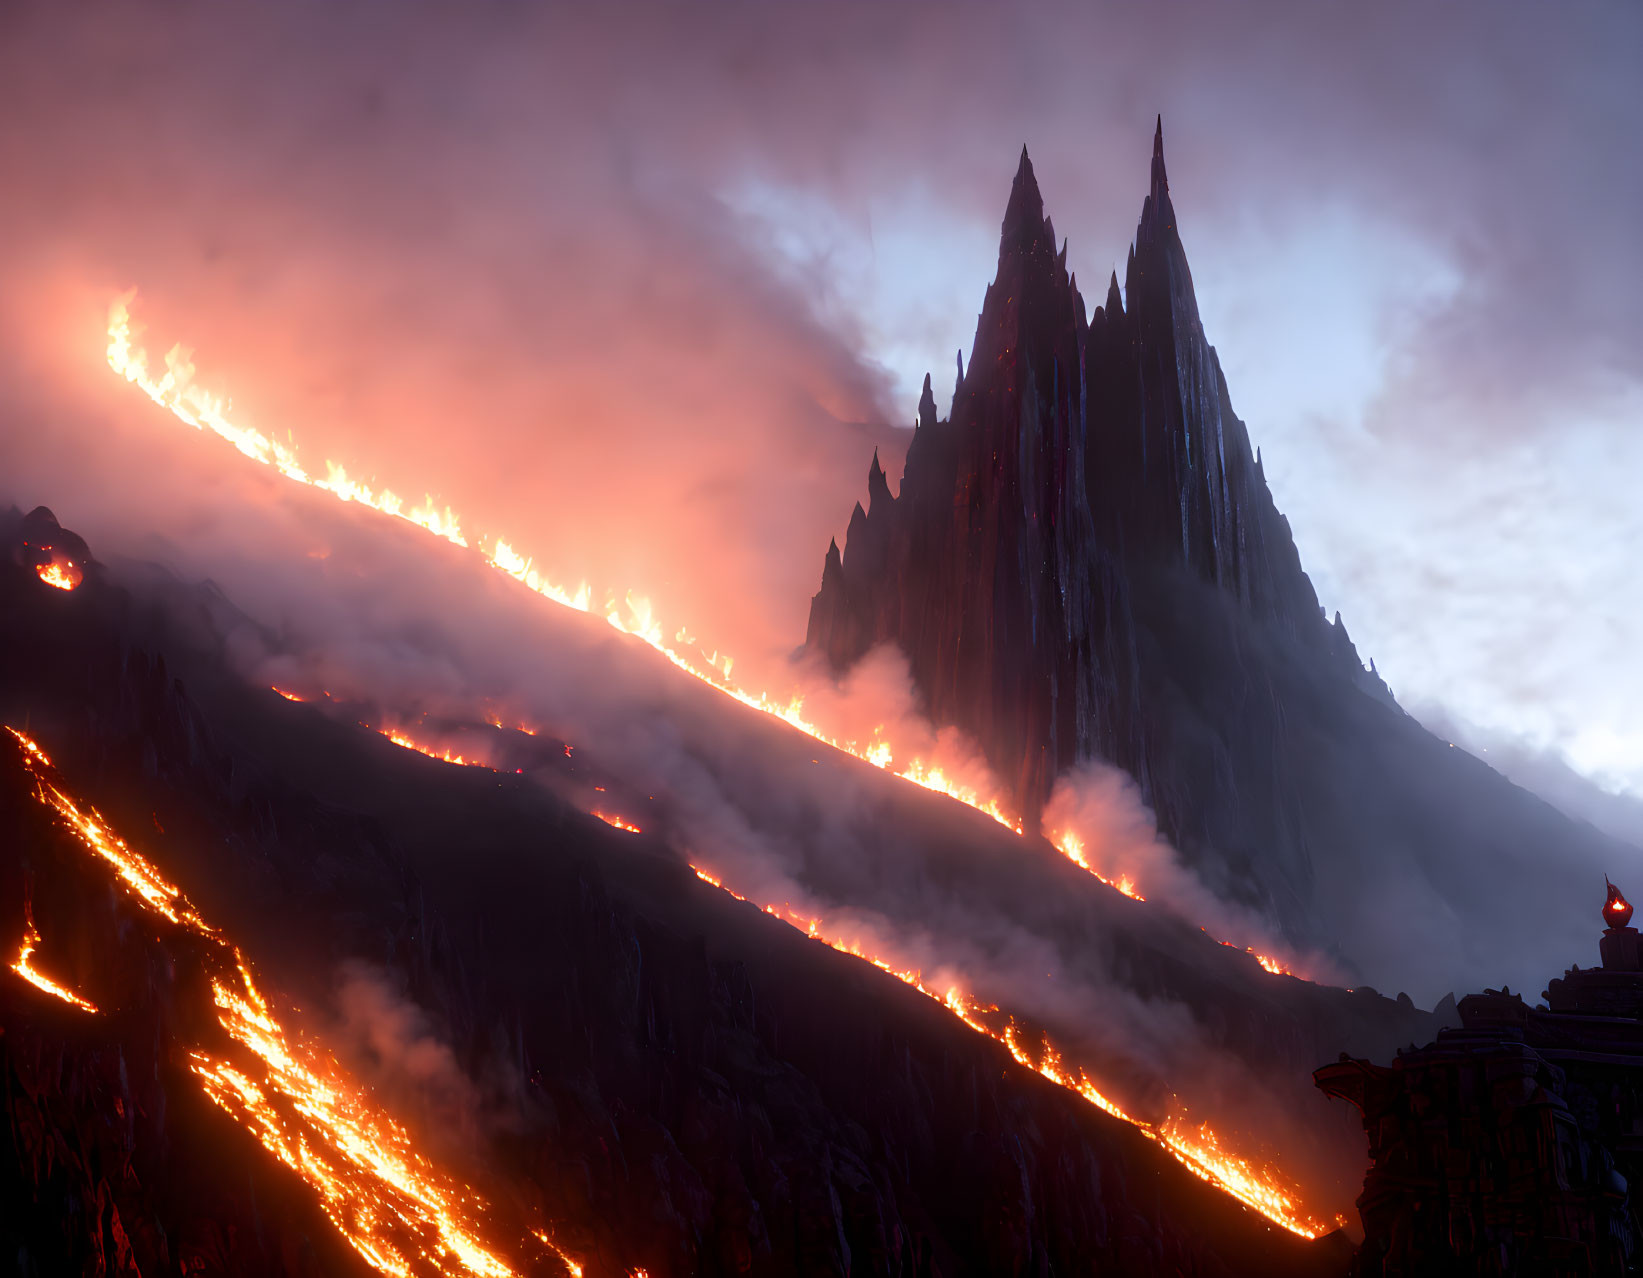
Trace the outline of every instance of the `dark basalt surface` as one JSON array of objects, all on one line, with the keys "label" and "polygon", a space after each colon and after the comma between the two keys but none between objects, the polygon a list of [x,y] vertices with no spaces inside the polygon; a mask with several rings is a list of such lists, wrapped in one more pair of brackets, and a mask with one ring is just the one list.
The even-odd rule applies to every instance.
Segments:
[{"label": "dark basalt surface", "polygon": [[[840,671],[883,642],[901,647],[931,717],[972,734],[1031,821],[1059,775],[1082,758],[1108,760],[1133,776],[1165,833],[1214,890],[1275,914],[1295,942],[1331,946],[1361,887],[1341,867],[1374,867],[1391,847],[1420,863],[1608,843],[1437,740],[1402,712],[1372,666],[1365,668],[1339,617],[1326,620],[1203,330],[1165,173],[1160,121],[1147,194],[1121,292],[1116,274],[1089,319],[1024,150],[1004,220],[996,279],[987,290],[967,370],[961,362],[949,420],[938,420],[928,377],[898,495],[873,457],[867,506],[854,508],[843,549],[829,545],[806,641]],[[1451,903],[1462,916],[1472,907],[1458,890]]]},{"label": "dark basalt surface", "polygon": [[[92,563],[76,592],[52,591],[16,560],[0,564],[0,720],[25,725],[53,755],[65,776],[245,950],[295,1022],[327,1033],[338,970],[363,959],[394,979],[408,1005],[422,1009],[476,1091],[455,1118],[366,1052],[346,1059],[426,1140],[429,1151],[492,1197],[502,1244],[543,1223],[598,1276],[644,1267],[652,1274],[1325,1274],[1341,1270],[1338,1243],[1303,1244],[1194,1178],[1136,1133],[1033,1075],[900,983],[702,885],[665,845],[606,829],[527,779],[437,763],[239,681],[173,638],[160,620]],[[0,1224],[0,1263],[19,1273],[344,1273],[358,1270],[302,1189],[200,1096],[177,1055],[205,995],[185,955],[167,951],[85,854],[51,825],[9,756],[0,760],[0,919],[21,935],[24,897],[31,897],[51,970],[105,1009],[87,1018],[0,971],[0,1064],[8,1113],[0,1174],[10,1205]],[[558,1272],[526,1247],[516,1252],[525,1273]]]}]

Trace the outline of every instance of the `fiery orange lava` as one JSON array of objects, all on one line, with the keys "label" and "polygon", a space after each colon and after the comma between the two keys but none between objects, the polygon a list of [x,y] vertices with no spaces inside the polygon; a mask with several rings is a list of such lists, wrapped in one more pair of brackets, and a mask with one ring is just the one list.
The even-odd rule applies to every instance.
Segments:
[{"label": "fiery orange lava", "polygon": [[[729,679],[734,660],[714,652],[693,659],[670,644],[649,600],[630,591],[606,594],[598,602],[586,582],[573,591],[546,579],[532,561],[499,536],[490,541],[490,550],[471,542],[451,508],[436,506],[431,495],[416,507],[390,491],[374,488],[349,476],[341,466],[326,460],[324,477],[305,468],[294,449],[257,430],[230,421],[224,400],[196,385],[190,354],[178,344],[165,355],[163,374],[150,369],[146,351],[134,346],[130,308],[135,291],[119,296],[110,307],[106,359],[112,369],[182,421],[199,430],[210,430],[250,459],[278,470],[286,478],[412,523],[458,546],[476,549],[489,564],[549,600],[578,611],[599,615],[616,630],[639,638],[679,668],[743,704],[777,718],[823,742],[931,790],[954,797],[1020,833],[1021,821],[1007,812],[997,797],[985,795],[945,774],[941,768],[916,758],[898,768],[892,745],[877,738],[864,744],[836,739],[805,716],[803,695],[779,698],[742,689]],[[675,643],[691,643],[683,627],[675,630]]]},{"label": "fiery orange lava", "polygon": [[13,971],[40,990],[84,1011],[94,1013],[98,1010],[95,1005],[40,972],[32,964],[32,954],[42,940],[30,912],[26,912],[26,925],[24,937],[18,958],[10,967]]},{"label": "fiery orange lava", "polygon": [[275,692],[281,697],[289,701],[296,702],[302,702],[306,699],[299,695],[277,687],[271,687],[271,690]]},{"label": "fiery orange lava", "polygon": [[36,570],[40,580],[49,585],[65,591],[73,591],[83,580],[82,570],[70,561],[55,561],[38,566]]},{"label": "fiery orange lava", "polygon": [[[1310,1239],[1320,1236],[1328,1227],[1307,1215],[1275,1166],[1256,1163],[1224,1149],[1208,1124],[1188,1125],[1183,1115],[1172,1115],[1157,1125],[1130,1114],[1100,1090],[1082,1067],[1074,1072],[1064,1065],[1061,1052],[1042,1035],[1035,1051],[1022,1040],[1026,1032],[1011,1015],[992,1005],[980,1003],[955,984],[941,992],[926,985],[919,970],[899,968],[891,962],[864,950],[860,943],[829,932],[823,920],[800,914],[789,907],[766,904],[759,908],[836,950],[861,958],[937,1002],[974,1031],[1003,1044],[1019,1064],[1073,1092],[1106,1113],[1138,1128],[1194,1173],[1293,1233]],[[724,884],[721,878],[693,865],[692,869],[701,880],[741,901],[749,900]]]},{"label": "fiery orange lava", "polygon": [[608,825],[618,829],[635,833],[642,833],[641,828],[627,821],[620,817],[611,815],[594,809],[590,814]]},{"label": "fiery orange lava", "polygon": [[[54,809],[90,852],[107,862],[138,902],[203,942],[218,1019],[236,1050],[222,1057],[201,1046],[191,1053],[191,1066],[209,1096],[317,1193],[323,1210],[358,1254],[380,1273],[399,1276],[428,1272],[470,1278],[510,1278],[516,1271],[480,1238],[484,1202],[434,1167],[417,1151],[406,1129],[376,1107],[326,1053],[286,1032],[257,986],[247,960],[151,864],[117,836],[96,811],[76,804],[56,781],[49,757],[23,733],[7,728],[21,746],[41,802]],[[577,1276],[582,1271],[543,1235],[543,1239]]]}]

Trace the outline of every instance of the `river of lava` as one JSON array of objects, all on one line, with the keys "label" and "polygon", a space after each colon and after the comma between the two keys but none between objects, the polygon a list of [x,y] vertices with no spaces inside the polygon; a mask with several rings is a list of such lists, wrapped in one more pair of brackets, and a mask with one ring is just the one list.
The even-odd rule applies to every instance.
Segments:
[{"label": "river of lava", "polygon": [[[599,615],[616,630],[639,638],[681,669],[724,694],[792,726],[821,741],[933,791],[950,795],[1020,833],[1022,823],[1004,810],[998,799],[950,777],[938,766],[916,759],[898,769],[891,745],[877,738],[866,744],[836,739],[805,716],[802,694],[783,699],[742,689],[729,678],[733,660],[716,654],[691,657],[671,645],[648,600],[630,591],[608,595],[597,605],[586,583],[573,591],[547,580],[528,558],[501,537],[491,538],[489,550],[471,542],[450,506],[437,507],[430,495],[418,506],[385,489],[377,489],[349,475],[339,464],[326,460],[324,475],[308,471],[293,448],[258,430],[231,422],[224,399],[196,385],[190,354],[178,344],[166,354],[164,373],[151,372],[145,350],[134,346],[130,309],[135,293],[120,296],[111,304],[106,355],[108,366],[186,424],[218,435],[247,457],[296,482],[414,524],[460,547],[475,549],[489,564],[551,601],[580,612]],[[687,642],[683,628],[676,631],[676,641]]]},{"label": "river of lava", "polygon": [[[1330,1227],[1306,1215],[1295,1191],[1272,1164],[1258,1164],[1223,1148],[1208,1123],[1191,1125],[1181,1113],[1155,1124],[1130,1114],[1097,1087],[1083,1067],[1075,1071],[1065,1064],[1061,1051],[1040,1033],[1036,1051],[1027,1046],[1032,1034],[995,1005],[979,1002],[956,984],[941,990],[926,985],[920,970],[903,968],[862,948],[861,943],[829,931],[823,919],[802,914],[788,906],[765,904],[759,908],[836,950],[863,959],[940,1004],[972,1030],[1003,1044],[1020,1065],[1071,1091],[1109,1115],[1134,1126],[1174,1156],[1187,1169],[1294,1234],[1314,1239]],[[743,902],[749,899],[725,885],[721,878],[693,865],[699,879]]]},{"label": "river of lava", "polygon": [[[276,1017],[241,952],[200,916],[182,892],[118,836],[95,810],[76,803],[63,788],[49,759],[36,743],[15,729],[7,728],[20,745],[40,801],[55,811],[86,849],[110,865],[123,886],[142,905],[192,937],[207,966],[218,1020],[233,1048],[225,1051],[198,1045],[190,1054],[190,1066],[211,1099],[251,1133],[267,1150],[317,1192],[322,1209],[359,1255],[382,1274],[435,1274],[457,1278],[508,1278],[516,1271],[481,1239],[485,1203],[419,1155],[407,1130],[375,1106],[329,1055],[288,1032]],[[582,1271],[543,1234],[537,1235],[574,1275]]]}]

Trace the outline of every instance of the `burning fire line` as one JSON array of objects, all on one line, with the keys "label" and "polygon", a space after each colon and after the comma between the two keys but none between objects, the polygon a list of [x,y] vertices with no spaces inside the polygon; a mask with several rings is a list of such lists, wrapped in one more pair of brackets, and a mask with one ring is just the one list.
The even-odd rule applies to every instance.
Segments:
[{"label": "burning fire line", "polygon": [[466,758],[447,749],[441,749],[419,743],[397,730],[385,728],[377,728],[378,732],[397,745],[445,762],[466,766],[488,766]]},{"label": "burning fire line", "polygon": [[[21,747],[40,802],[54,810],[92,854],[107,862],[130,893],[146,907],[204,942],[219,1022],[237,1048],[232,1058],[219,1058],[201,1047],[190,1052],[190,1066],[210,1099],[251,1132],[261,1145],[318,1192],[321,1207],[355,1251],[379,1272],[399,1277],[430,1271],[455,1278],[513,1278],[515,1270],[479,1239],[485,1204],[467,1188],[454,1183],[417,1152],[407,1129],[376,1108],[327,1055],[291,1037],[277,1020],[241,952],[201,918],[182,892],[115,834],[95,810],[78,806],[55,780],[55,769],[37,744],[14,728],[7,729]],[[535,1236],[578,1278],[582,1269],[539,1230]],[[51,992],[80,1003],[70,993],[53,988]],[[32,947],[26,941],[21,965]]]},{"label": "burning fire line", "polygon": [[[251,460],[275,469],[288,479],[409,522],[460,547],[476,550],[488,564],[553,602],[583,613],[599,613],[612,628],[640,639],[684,672],[748,707],[778,719],[817,740],[929,790],[955,798],[1021,835],[1024,823],[1004,810],[998,800],[948,776],[941,768],[916,758],[898,770],[892,745],[877,737],[866,745],[835,738],[804,715],[804,696],[798,693],[785,700],[742,689],[730,678],[734,660],[714,652],[699,664],[672,646],[648,599],[627,591],[619,601],[610,594],[596,610],[586,582],[573,592],[546,579],[528,558],[499,536],[493,539],[489,550],[470,542],[450,506],[437,507],[430,495],[414,506],[387,489],[376,489],[348,475],[342,466],[327,459],[323,478],[303,467],[295,449],[253,428],[237,425],[228,418],[226,401],[196,385],[190,353],[178,343],[166,353],[164,374],[151,375],[145,350],[134,346],[130,307],[135,298],[134,289],[116,298],[110,308],[106,357],[109,367],[183,422],[218,435]],[[1098,880],[1135,899],[1144,900],[1128,875],[1112,880],[1092,869],[1077,843],[1065,836],[1055,846]],[[1288,965],[1250,950],[1268,971],[1292,974]],[[447,756],[407,742],[400,743],[442,759]],[[676,642],[691,642],[682,627],[675,634]]]},{"label": "burning fire line", "polygon": [[[1082,1067],[1075,1074],[1064,1064],[1060,1051],[1042,1034],[1036,1054],[1023,1043],[1024,1031],[1014,1018],[994,1005],[979,1003],[955,984],[940,992],[924,983],[920,970],[900,968],[862,949],[859,941],[843,939],[826,931],[823,920],[798,913],[789,907],[765,904],[762,909],[833,949],[867,961],[938,1003],[974,1031],[1003,1044],[1020,1065],[1073,1092],[1102,1111],[1133,1126],[1165,1149],[1191,1172],[1300,1237],[1317,1238],[1329,1227],[1307,1216],[1273,1165],[1259,1166],[1223,1148],[1207,1122],[1194,1127],[1180,1115],[1172,1115],[1157,1125],[1135,1116],[1100,1091]],[[699,879],[741,901],[749,901],[712,874],[694,865],[690,866]]]},{"label": "burning fire line", "polygon": [[[477,550],[489,564],[549,600],[584,613],[599,613],[615,630],[638,637],[682,670],[750,707],[783,720],[816,739],[886,770],[894,770],[892,746],[878,739],[865,746],[835,739],[803,716],[804,698],[798,694],[785,701],[741,689],[729,678],[734,659],[715,653],[696,663],[672,646],[647,599],[626,591],[620,600],[610,595],[596,609],[591,590],[585,583],[573,592],[548,580],[504,538],[493,538],[489,551],[471,542],[450,506],[437,507],[430,496],[416,506],[387,489],[376,489],[348,475],[342,466],[326,460],[324,477],[305,469],[294,449],[252,428],[237,425],[228,418],[226,401],[194,384],[194,368],[188,353],[179,344],[166,353],[164,374],[152,375],[145,350],[134,347],[130,311],[135,291],[117,297],[110,309],[106,358],[110,368],[186,424],[219,435],[249,459],[274,468],[288,479],[409,522],[460,547]],[[941,768],[915,759],[896,774],[918,785],[954,797],[1020,833],[1021,821],[1007,814],[997,801],[947,776]],[[689,642],[682,628],[675,641]]]},{"label": "burning fire line", "polygon": [[84,1011],[96,1014],[98,1010],[95,1005],[41,973],[32,965],[32,956],[41,939],[30,909],[25,906],[26,930],[18,958],[11,966],[12,970],[40,990]]}]

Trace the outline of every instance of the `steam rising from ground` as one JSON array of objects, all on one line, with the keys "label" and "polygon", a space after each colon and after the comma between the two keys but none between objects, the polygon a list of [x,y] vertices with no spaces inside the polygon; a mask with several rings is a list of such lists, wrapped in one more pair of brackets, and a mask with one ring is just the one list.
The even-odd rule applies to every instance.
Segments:
[{"label": "steam rising from ground", "polygon": [[1145,805],[1137,785],[1127,773],[1095,760],[1082,764],[1057,780],[1043,814],[1044,829],[1053,839],[1072,833],[1093,870],[1110,881],[1131,881],[1142,897],[1228,944],[1281,956],[1310,979],[1345,984],[1346,974],[1326,956],[1313,953],[1300,960],[1275,941],[1271,922],[1217,896],[1181,859],[1176,849],[1159,834],[1154,813]]}]

